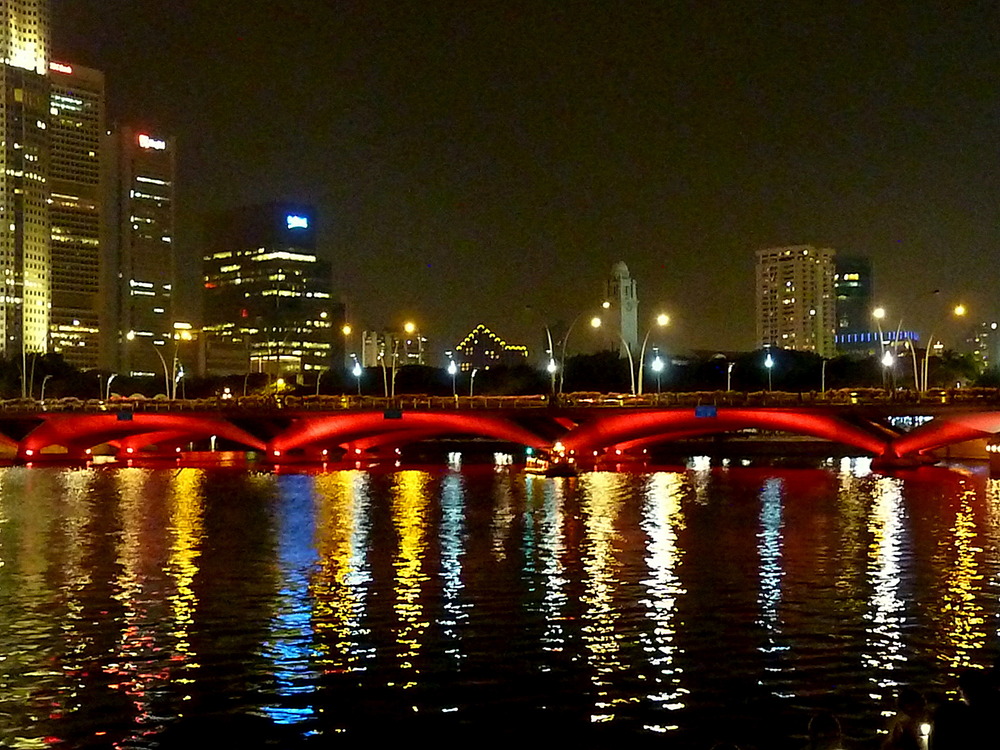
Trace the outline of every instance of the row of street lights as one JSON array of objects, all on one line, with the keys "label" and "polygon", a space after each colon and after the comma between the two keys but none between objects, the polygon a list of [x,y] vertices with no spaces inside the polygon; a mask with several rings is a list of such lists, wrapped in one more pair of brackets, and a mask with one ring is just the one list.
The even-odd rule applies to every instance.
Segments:
[{"label": "row of street lights", "polygon": [[[646,349],[653,330],[665,328],[671,323],[668,315],[660,312],[646,329],[639,351],[638,378],[631,345],[622,334],[618,334],[629,363],[631,394],[641,396],[644,392],[644,372],[646,365]],[[562,394],[568,341],[577,323],[586,314],[582,311],[573,319],[562,338],[560,355],[557,361],[551,329],[546,326],[548,360],[545,368],[550,377],[550,386],[552,394]],[[889,339],[893,347],[887,346],[887,340],[881,324],[887,314],[884,308],[878,307],[871,313],[878,330],[880,350],[880,361],[883,367],[884,383],[888,384],[888,375],[899,356],[894,350],[902,338],[902,319],[898,324],[895,337]],[[909,348],[914,370],[914,387],[919,391],[927,391],[929,381],[929,359],[936,342],[933,331],[928,339],[921,371],[918,367],[918,357],[911,338],[905,337],[905,345]],[[380,352],[378,358],[382,366],[386,397],[394,397],[399,339],[394,339],[392,353],[391,382],[386,371],[385,352]],[[661,386],[661,376],[666,364],[659,354],[659,347],[654,347],[654,356],[649,366],[656,375],[658,394]],[[452,351],[448,351],[447,373],[452,377],[453,396],[457,398],[457,375],[459,370]],[[772,371],[776,363],[771,351],[767,351],[763,362],[768,378],[768,391],[773,389]],[[351,373],[357,378],[359,396],[361,392],[360,380],[363,371],[356,354],[351,353],[354,363]],[[726,389],[731,391],[734,362],[728,362]],[[958,304],[949,313],[956,317],[963,317],[967,311],[964,305]],[[408,322],[403,327],[404,333],[411,337],[417,330],[415,324]],[[590,320],[590,327],[597,329],[602,326],[602,317],[594,315]],[[822,365],[821,390],[826,391],[826,360]],[[470,372],[470,396],[473,395],[474,381],[477,369]],[[351,335],[351,327],[345,324],[343,331],[346,338]],[[610,303],[604,302],[604,309],[610,308]],[[317,394],[319,389],[319,378],[317,378]]]}]

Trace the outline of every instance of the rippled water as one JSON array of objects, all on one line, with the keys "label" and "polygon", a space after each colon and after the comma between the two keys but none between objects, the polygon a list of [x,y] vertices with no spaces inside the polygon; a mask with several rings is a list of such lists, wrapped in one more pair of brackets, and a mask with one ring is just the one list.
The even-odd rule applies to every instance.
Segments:
[{"label": "rippled water", "polygon": [[1000,531],[1000,482],[970,469],[923,469],[891,477],[869,473],[861,460],[820,469],[722,468],[695,460],[689,468],[651,473],[593,473],[570,479],[548,479],[488,468],[278,475],[199,469],[0,469],[0,744],[13,747],[181,747],[217,735],[236,747],[327,747],[333,739],[380,737],[566,739],[586,747],[624,738],[640,745],[702,748],[725,736],[754,747],[800,747],[808,716],[817,709],[835,710],[858,745],[873,741],[898,683],[946,693],[960,666],[991,664],[997,646]]}]

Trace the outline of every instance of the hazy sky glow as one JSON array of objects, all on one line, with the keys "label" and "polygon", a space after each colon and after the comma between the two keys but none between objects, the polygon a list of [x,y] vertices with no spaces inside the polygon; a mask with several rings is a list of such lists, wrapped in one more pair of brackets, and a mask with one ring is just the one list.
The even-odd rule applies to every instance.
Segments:
[{"label": "hazy sky glow", "polygon": [[480,321],[511,341],[537,347],[537,323],[572,317],[600,302],[601,286],[614,261],[625,260],[638,281],[642,316],[670,313],[672,344],[680,348],[750,348],[753,344],[753,252],[761,246],[812,242],[874,259],[878,301],[907,328],[936,326],[952,299],[965,301],[974,320],[997,316],[998,126],[1000,111],[1000,6],[990,2],[945,3],[687,2],[368,2],[228,0],[52,0],[54,56],[106,71],[113,115],[176,133],[181,151],[180,240],[186,253],[197,256],[200,211],[276,198],[316,204],[323,243],[337,270],[336,291],[350,297],[358,325],[397,325],[413,317],[434,342],[453,344]]}]

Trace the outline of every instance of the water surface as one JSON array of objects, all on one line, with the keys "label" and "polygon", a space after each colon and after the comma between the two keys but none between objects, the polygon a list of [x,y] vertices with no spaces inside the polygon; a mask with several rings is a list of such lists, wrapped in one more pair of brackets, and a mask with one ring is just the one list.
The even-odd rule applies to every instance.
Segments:
[{"label": "water surface", "polygon": [[834,710],[857,745],[874,743],[897,684],[945,694],[963,666],[991,664],[997,649],[1000,560],[1000,484],[976,469],[931,467],[891,477],[870,473],[864,460],[844,460],[820,469],[724,468],[702,459],[672,470],[545,479],[493,467],[278,475],[203,469],[69,468],[0,468],[0,743],[10,747],[179,748],[215,735],[237,747],[318,747],[338,738],[400,737],[552,739],[592,746],[619,739],[650,746],[706,748],[722,737],[760,747],[798,747],[812,711]]}]

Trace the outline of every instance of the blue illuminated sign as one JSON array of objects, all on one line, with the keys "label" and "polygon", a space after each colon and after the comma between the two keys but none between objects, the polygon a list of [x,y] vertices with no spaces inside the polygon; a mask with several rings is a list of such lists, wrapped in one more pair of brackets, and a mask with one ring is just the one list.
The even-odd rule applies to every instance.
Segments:
[{"label": "blue illuminated sign", "polygon": [[290,214],[286,216],[286,224],[288,229],[307,229],[309,226],[309,222],[308,217]]}]

